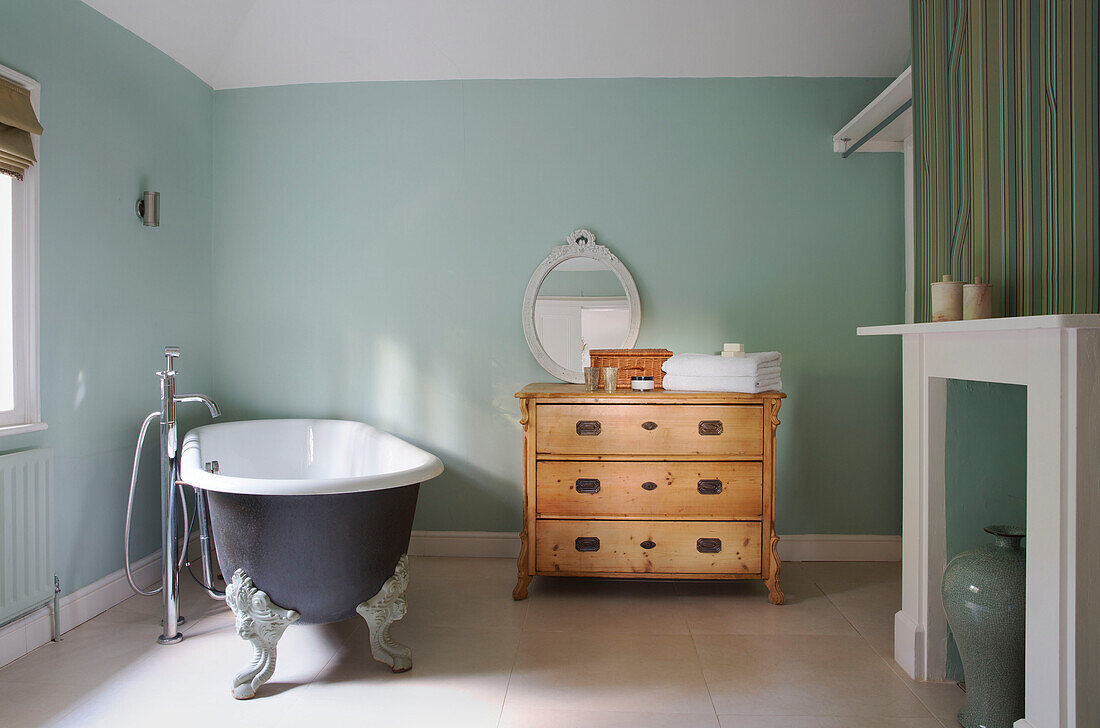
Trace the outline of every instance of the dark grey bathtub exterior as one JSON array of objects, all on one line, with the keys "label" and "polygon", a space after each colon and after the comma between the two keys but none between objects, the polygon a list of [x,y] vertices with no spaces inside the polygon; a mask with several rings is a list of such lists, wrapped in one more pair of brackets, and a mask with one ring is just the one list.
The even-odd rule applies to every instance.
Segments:
[{"label": "dark grey bathtub exterior", "polygon": [[239,567],[280,607],[300,612],[302,624],[322,624],[341,621],[356,615],[356,606],[374,596],[393,574],[401,555],[407,553],[419,488],[418,484],[351,493],[312,495],[253,495],[207,491],[215,545],[220,567],[227,580]]}]

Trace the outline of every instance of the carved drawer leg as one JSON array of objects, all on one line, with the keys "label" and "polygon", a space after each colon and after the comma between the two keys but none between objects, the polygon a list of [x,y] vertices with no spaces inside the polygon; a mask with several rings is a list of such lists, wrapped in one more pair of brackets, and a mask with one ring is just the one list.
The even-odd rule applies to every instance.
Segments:
[{"label": "carved drawer leg", "polygon": [[371,650],[373,658],[390,666],[393,672],[398,673],[410,670],[412,666],[411,649],[393,640],[389,633],[392,623],[403,618],[408,610],[405,594],[409,582],[408,559],[407,555],[402,555],[396,567],[394,575],[389,578],[375,596],[357,605],[356,610],[367,623],[370,633]]},{"label": "carved drawer leg", "polygon": [[785,601],[785,596],[780,586],[781,563],[777,551],[779,537],[773,535],[770,542],[771,560],[771,565],[770,572],[766,580],[766,583],[769,590],[769,602],[775,605],[782,605]]},{"label": "carved drawer leg", "polygon": [[513,590],[512,596],[514,600],[523,600],[527,598],[528,594],[528,587],[531,581],[532,577],[527,574],[520,573],[517,579],[517,583]]},{"label": "carved drawer leg", "polygon": [[528,587],[532,578],[529,572],[528,563],[528,535],[525,528],[521,533],[521,547],[517,563],[517,584],[513,590],[512,595],[514,600],[522,600],[527,598],[528,594]]},{"label": "carved drawer leg", "polygon": [[258,589],[242,569],[237,569],[226,591],[226,601],[235,614],[236,630],[240,637],[250,642],[253,648],[253,657],[249,666],[237,674],[233,680],[232,695],[238,699],[248,699],[254,697],[258,688],[272,676],[276,666],[277,644],[287,627],[299,619],[301,615],[293,610],[282,609],[273,603],[265,592]]}]

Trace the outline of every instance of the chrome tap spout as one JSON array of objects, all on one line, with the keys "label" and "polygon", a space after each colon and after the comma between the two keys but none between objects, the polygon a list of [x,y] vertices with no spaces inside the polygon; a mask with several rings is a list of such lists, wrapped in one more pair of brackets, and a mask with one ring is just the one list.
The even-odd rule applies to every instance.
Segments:
[{"label": "chrome tap spout", "polygon": [[176,395],[174,399],[176,403],[200,402],[206,405],[210,413],[211,417],[215,418],[220,417],[221,413],[219,406],[208,396],[201,394],[186,394],[182,395]]}]

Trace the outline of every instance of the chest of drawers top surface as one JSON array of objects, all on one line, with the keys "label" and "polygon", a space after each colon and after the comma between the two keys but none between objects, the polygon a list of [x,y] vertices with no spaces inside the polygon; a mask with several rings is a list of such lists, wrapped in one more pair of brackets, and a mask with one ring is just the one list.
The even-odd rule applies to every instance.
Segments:
[{"label": "chest of drawers top surface", "polygon": [[754,394],[727,392],[703,392],[656,390],[645,392],[638,392],[627,389],[620,389],[610,393],[600,391],[592,392],[586,390],[583,384],[548,383],[533,383],[524,387],[515,396],[521,400],[556,401],[573,401],[591,403],[624,404],[635,404],[644,403],[667,404],[688,402],[693,403],[761,404],[770,399],[785,399],[785,394],[781,392],[765,392]]}]

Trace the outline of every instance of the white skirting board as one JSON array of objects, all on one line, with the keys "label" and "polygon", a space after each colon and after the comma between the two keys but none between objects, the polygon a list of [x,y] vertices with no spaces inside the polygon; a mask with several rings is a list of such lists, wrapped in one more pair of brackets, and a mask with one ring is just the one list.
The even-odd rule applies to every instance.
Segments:
[{"label": "white skirting board", "polygon": [[[782,561],[901,561],[901,537],[889,535],[799,535],[780,536],[779,553]],[[502,532],[431,531],[413,531],[409,551],[410,555],[423,556],[484,557],[517,558],[520,546],[518,533]]]}]

